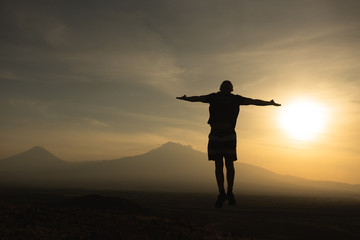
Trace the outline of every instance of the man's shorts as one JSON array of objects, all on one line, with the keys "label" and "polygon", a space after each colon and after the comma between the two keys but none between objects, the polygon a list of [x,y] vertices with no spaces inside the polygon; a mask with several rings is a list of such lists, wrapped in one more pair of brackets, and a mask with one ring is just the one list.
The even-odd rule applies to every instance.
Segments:
[{"label": "man's shorts", "polygon": [[211,131],[209,135],[208,148],[208,160],[212,160],[223,159],[235,161],[237,160],[236,147],[236,133],[234,129],[211,129]]}]

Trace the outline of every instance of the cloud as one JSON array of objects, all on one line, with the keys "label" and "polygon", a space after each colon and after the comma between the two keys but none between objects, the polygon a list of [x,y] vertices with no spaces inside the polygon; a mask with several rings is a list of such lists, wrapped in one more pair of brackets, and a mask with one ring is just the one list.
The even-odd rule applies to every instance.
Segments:
[{"label": "cloud", "polygon": [[[57,9],[45,4],[43,8],[47,10],[39,13],[35,6],[24,4],[16,9],[11,26],[23,33],[28,58],[22,59],[23,64],[17,67],[12,65],[13,73],[21,71],[28,79],[58,82],[89,81],[103,82],[110,81],[124,85],[130,81],[173,95],[179,90],[194,89],[195,91],[217,89],[220,81],[224,79],[240,79],[241,83],[259,81],[272,73],[273,63],[285,64],[303,59],[302,52],[304,48],[315,50],[325,42],[328,34],[328,39],[332,39],[330,33],[343,27],[342,23],[347,23],[355,17],[344,17],[345,10],[353,15],[352,4],[334,1],[326,3],[276,1],[277,4],[262,4],[251,1],[229,1],[225,4],[214,1],[210,1],[205,9],[201,3],[156,1],[153,6],[141,1],[135,2],[125,1],[121,3],[98,4],[92,1],[83,10],[78,3],[72,4],[73,11],[69,11],[64,3],[57,2]],[[18,54],[11,49],[7,50],[9,59],[16,63]],[[29,42],[29,33],[38,36]],[[46,47],[43,42],[50,44],[52,48]],[[342,11],[337,10],[336,6],[342,6]]]},{"label": "cloud", "polygon": [[[151,144],[160,144],[170,139],[202,147],[208,131],[207,125],[208,109],[205,105],[180,102],[174,98],[182,94],[199,95],[217,91],[222,80],[229,79],[234,83],[235,92],[245,96],[264,99],[274,98],[284,104],[293,96],[313,95],[334,107],[336,103],[349,110],[347,117],[351,116],[356,110],[348,106],[348,102],[358,101],[359,83],[359,57],[360,27],[359,1],[326,0],[312,1],[252,1],[248,0],[204,1],[91,1],[85,3],[74,1],[31,2],[25,1],[2,1],[0,7],[0,105],[2,113],[1,124],[2,140],[11,139],[12,143],[52,139],[53,146],[59,145],[64,152],[69,146],[75,155],[102,142],[97,149],[88,154],[99,156],[104,153],[101,147],[114,153],[120,144],[119,152],[134,151],[135,146],[151,149]],[[253,142],[258,142],[263,129],[254,134],[246,127],[270,116],[245,113],[241,118],[241,128],[248,135],[253,134]],[[20,123],[20,119],[27,119],[27,124]]]},{"label": "cloud", "polygon": [[105,123],[96,119],[89,118],[85,118],[84,121],[91,124],[91,125],[103,127],[108,127],[108,124]]}]

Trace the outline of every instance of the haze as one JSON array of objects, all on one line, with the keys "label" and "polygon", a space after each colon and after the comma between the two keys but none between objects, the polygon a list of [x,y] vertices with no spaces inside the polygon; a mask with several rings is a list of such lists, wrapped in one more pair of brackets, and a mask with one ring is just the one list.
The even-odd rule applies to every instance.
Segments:
[{"label": "haze", "polygon": [[359,168],[360,122],[359,98],[360,86],[360,2],[355,0],[280,1],[160,1],[105,1],[67,2],[1,1],[0,6],[0,112],[0,159],[8,157],[37,145],[42,146],[63,160],[74,161],[112,159],[143,153],[170,141],[191,145],[196,149],[205,152],[209,128],[207,124],[208,108],[206,104],[193,104],[176,101],[175,96],[205,94],[217,91],[222,80],[229,79],[234,83],[234,92],[243,96],[267,100],[274,99],[285,107],[287,103],[305,98],[326,107],[328,119],[321,133],[309,140],[294,140],[280,125],[281,108],[245,106],[241,108],[237,128],[239,161],[263,167],[281,174],[288,174],[316,180],[321,179],[360,184]]}]

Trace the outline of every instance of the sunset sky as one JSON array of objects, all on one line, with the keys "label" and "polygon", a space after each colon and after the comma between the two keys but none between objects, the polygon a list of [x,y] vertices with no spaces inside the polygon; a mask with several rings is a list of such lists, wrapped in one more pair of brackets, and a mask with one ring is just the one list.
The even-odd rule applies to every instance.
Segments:
[{"label": "sunset sky", "polygon": [[[221,82],[228,78],[234,85],[234,93],[247,97],[278,101],[282,107],[242,106],[237,125],[239,161],[261,166],[276,172],[312,179],[331,180],[360,184],[360,0],[270,0],[176,1],[172,0],[110,1],[27,1],[9,0],[0,2],[0,158],[4,158],[39,145],[66,161],[100,160],[117,158],[143,153],[170,141],[192,146],[197,150],[206,152],[209,127],[206,123],[208,118],[208,105],[175,100],[177,96],[206,94],[218,91]],[[305,138],[297,138],[285,126],[284,117],[300,112],[294,102],[306,103],[310,106],[320,106],[313,111],[299,114],[310,116],[309,125],[321,118],[319,130]]]}]

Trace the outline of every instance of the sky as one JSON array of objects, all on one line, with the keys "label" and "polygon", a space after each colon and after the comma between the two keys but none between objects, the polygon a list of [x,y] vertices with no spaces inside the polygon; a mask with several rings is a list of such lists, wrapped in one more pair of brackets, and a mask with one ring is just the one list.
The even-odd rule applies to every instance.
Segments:
[{"label": "sky", "polygon": [[[9,157],[39,144],[60,158],[67,161],[106,160],[144,153],[169,141],[190,145],[197,150],[206,152],[209,127],[206,123],[208,118],[208,104],[183,102],[175,98],[186,94],[190,96],[217,92],[222,81],[228,79],[232,81],[235,94],[267,101],[273,99],[283,105],[279,107],[242,106],[237,125],[239,161],[264,167],[275,172],[319,180],[332,180],[360,184],[360,124],[360,0],[270,0],[176,1],[172,0],[108,1],[5,1],[0,2],[0,158]],[[294,101],[306,101],[314,105],[321,105],[324,118],[322,130],[307,139],[295,139],[284,127],[281,117]],[[310,114],[315,122],[316,111]]]}]

